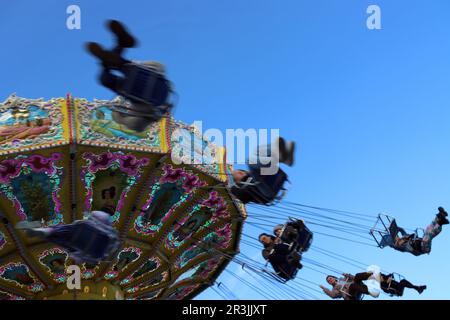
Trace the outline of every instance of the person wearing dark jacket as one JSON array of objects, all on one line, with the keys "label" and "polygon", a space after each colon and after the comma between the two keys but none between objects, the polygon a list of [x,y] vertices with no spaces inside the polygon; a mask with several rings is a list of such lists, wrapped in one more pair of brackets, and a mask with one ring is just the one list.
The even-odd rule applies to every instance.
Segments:
[{"label": "person wearing dark jacket", "polygon": [[262,254],[265,260],[269,261],[275,271],[277,275],[286,280],[292,279],[293,275],[297,269],[300,269],[304,266],[300,263],[301,256],[295,251],[291,252],[288,245],[282,242],[279,238],[264,233],[259,236],[259,241],[263,244],[264,248]]},{"label": "person wearing dark jacket", "polygon": [[294,162],[295,143],[291,141],[286,141],[281,137],[272,145],[259,146],[250,160],[248,166],[249,170],[234,170],[232,173],[234,184],[231,188],[231,193],[245,204],[250,202],[254,203],[265,204],[271,203],[277,196],[282,189],[284,184],[287,180],[287,176],[285,172],[279,168],[279,163],[283,163],[291,167]]},{"label": "person wearing dark jacket", "polygon": [[404,290],[406,288],[414,289],[420,294],[428,287],[424,285],[420,286],[413,285],[412,283],[405,279],[399,281],[395,281],[394,274],[385,274],[381,273],[381,277],[380,286],[384,292],[393,296],[399,296],[399,297],[403,296]]}]

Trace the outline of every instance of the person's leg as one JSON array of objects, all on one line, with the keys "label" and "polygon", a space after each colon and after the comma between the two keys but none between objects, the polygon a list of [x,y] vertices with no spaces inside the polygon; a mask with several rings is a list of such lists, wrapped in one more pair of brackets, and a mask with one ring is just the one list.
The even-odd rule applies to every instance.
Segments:
[{"label": "person's leg", "polygon": [[405,279],[402,279],[399,283],[398,289],[401,293],[400,296],[404,295],[403,294],[404,288],[408,288],[416,290],[417,292],[422,293],[426,286],[417,286],[412,284],[412,283]]},{"label": "person's leg", "polygon": [[277,274],[281,276],[281,277],[285,279],[289,278],[289,271],[287,267],[289,264],[287,260],[287,255],[274,252],[268,258],[268,260]]},{"label": "person's leg", "polygon": [[112,73],[110,69],[108,69],[104,68],[101,73],[99,79],[102,85],[117,93],[120,89],[122,87],[123,79],[120,77]]},{"label": "person's leg", "polygon": [[122,57],[123,47],[117,46],[112,50],[106,50],[99,44],[94,42],[90,42],[86,44],[86,49],[94,56],[100,60],[104,68],[108,69],[121,70],[125,64],[130,63],[130,61],[125,59]]},{"label": "person's leg", "polygon": [[379,291],[377,290],[373,290],[373,288],[369,289],[369,287],[363,283],[363,281],[373,279],[377,281],[378,283],[380,282],[379,277],[379,272],[378,275],[378,279],[374,279],[377,278],[375,273],[373,272],[362,272],[364,273],[359,273],[355,275],[353,280],[353,284],[356,289],[358,293],[363,294],[368,294],[375,298],[379,297]]},{"label": "person's leg", "polygon": [[441,233],[442,229],[442,227],[439,223],[439,217],[436,217],[432,222],[425,230],[423,239],[422,240],[422,248],[425,253],[429,253],[431,251],[432,241],[437,235]]},{"label": "person's leg", "polygon": [[136,46],[137,42],[135,38],[128,32],[123,24],[116,20],[111,20],[109,21],[108,22],[108,28],[113,32],[117,39],[118,46],[122,47],[123,48],[131,48]]},{"label": "person's leg", "polygon": [[349,290],[348,292],[353,299],[355,300],[363,294],[369,294],[368,288],[365,284],[361,283],[358,283],[354,282],[349,286]]},{"label": "person's leg", "polygon": [[374,274],[371,272],[361,272],[363,273],[358,273],[354,276],[354,280],[352,280],[356,283],[360,283],[365,280],[367,280]]},{"label": "person's leg", "polygon": [[399,226],[398,231],[402,236],[404,236],[408,235],[404,228],[400,228]]},{"label": "person's leg", "polygon": [[286,255],[277,253],[272,253],[268,258],[269,262],[270,262],[275,265],[280,265],[286,262]]},{"label": "person's leg", "polygon": [[280,137],[272,143],[258,146],[253,154],[250,159],[250,164],[259,164],[266,168],[271,163],[276,163],[277,165],[280,163],[285,163],[290,166],[292,166],[294,161],[295,142],[291,141],[286,141],[281,137]]},{"label": "person's leg", "polygon": [[116,55],[121,57],[125,49],[125,48],[119,45],[117,45],[110,51],[114,54],[116,54]]}]

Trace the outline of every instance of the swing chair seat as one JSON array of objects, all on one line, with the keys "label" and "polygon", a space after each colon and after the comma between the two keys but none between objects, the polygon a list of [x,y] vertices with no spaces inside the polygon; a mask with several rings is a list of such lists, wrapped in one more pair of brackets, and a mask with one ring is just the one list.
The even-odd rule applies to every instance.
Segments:
[{"label": "swing chair seat", "polygon": [[[244,183],[242,187],[239,187],[244,191],[249,193],[256,203],[263,204],[267,206],[273,205],[280,201],[284,196],[286,192],[284,185],[288,180],[288,175],[282,170],[280,168],[276,175],[270,176],[260,176],[260,179],[251,178],[250,182]],[[252,181],[256,180],[256,182]]]},{"label": "swing chair seat", "polygon": [[169,82],[163,75],[155,70],[155,69],[142,64],[133,63],[125,64],[124,71],[125,76],[122,88],[119,92],[122,96],[131,101],[154,106],[160,106],[166,104],[171,90]]},{"label": "swing chair seat", "polygon": [[284,225],[282,233],[280,238],[284,242],[289,244],[291,250],[295,251],[301,254],[308,251],[312,243],[313,239],[313,234],[311,230],[305,225],[303,221],[296,219],[292,219]]},{"label": "swing chair seat", "polygon": [[388,246],[392,247],[394,244],[394,240],[400,229],[397,224],[395,219],[387,215],[379,214],[376,222],[374,226],[370,231],[370,233],[376,242],[378,247],[382,249]]}]

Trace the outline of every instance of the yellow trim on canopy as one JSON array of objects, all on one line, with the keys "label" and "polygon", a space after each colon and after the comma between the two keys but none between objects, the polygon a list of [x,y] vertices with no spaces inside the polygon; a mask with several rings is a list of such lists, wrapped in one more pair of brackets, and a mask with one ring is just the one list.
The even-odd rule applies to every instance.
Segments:
[{"label": "yellow trim on canopy", "polygon": [[169,141],[170,137],[168,137],[168,134],[170,134],[167,129],[168,128],[168,124],[167,123],[168,119],[164,117],[159,121],[160,131],[159,129],[161,152],[166,153],[169,151]]},{"label": "yellow trim on canopy", "polygon": [[66,142],[70,142],[70,130],[71,132],[70,125],[70,119],[69,108],[67,104],[67,100],[61,97],[60,102],[61,109],[63,116],[63,120],[61,124],[61,125],[63,129],[63,137]]},{"label": "yellow trim on canopy", "polygon": [[226,153],[226,149],[223,147],[218,147],[217,150],[217,160],[219,161],[218,164],[218,172],[220,180],[224,182],[227,182],[227,166],[225,157]]}]

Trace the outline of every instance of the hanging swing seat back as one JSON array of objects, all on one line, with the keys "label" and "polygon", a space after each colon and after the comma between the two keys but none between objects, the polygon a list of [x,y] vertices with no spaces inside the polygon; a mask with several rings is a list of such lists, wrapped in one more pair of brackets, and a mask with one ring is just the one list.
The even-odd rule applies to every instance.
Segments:
[{"label": "hanging swing seat back", "polygon": [[286,243],[290,246],[291,250],[301,253],[307,252],[311,245],[313,240],[313,234],[311,230],[305,225],[303,221],[296,219],[289,218],[291,219],[283,226],[281,237],[280,236],[281,240]]},{"label": "hanging swing seat back", "polygon": [[129,63],[124,66],[124,73],[125,75],[121,90],[118,93],[130,101],[153,106],[160,106],[166,104],[171,90],[169,81],[160,73],[155,70],[155,69],[142,64],[134,63]]},{"label": "hanging swing seat back", "polygon": [[286,190],[283,185],[288,181],[288,175],[282,170],[280,168],[276,175],[260,176],[259,175],[258,179],[251,178],[251,182],[249,184],[242,186],[251,194],[253,199],[255,199],[257,203],[263,204],[269,206],[282,199]]},{"label": "hanging swing seat back", "polygon": [[[409,234],[402,228],[397,225],[395,218],[390,217],[386,215],[379,215],[377,221],[374,226],[371,230],[370,233],[373,237],[377,243],[378,247],[383,248],[388,246],[393,248],[398,251],[404,252],[408,252],[416,256],[423,254],[421,247],[422,239],[418,234],[423,230],[419,228],[414,231],[414,233]],[[401,246],[396,246],[395,241],[398,237],[401,238],[406,236],[409,236],[409,241]]]},{"label": "hanging swing seat back", "polygon": [[395,218],[383,214],[379,214],[376,223],[370,231],[370,233],[376,242],[379,248],[383,248],[387,246],[394,246],[394,240],[399,231],[403,230],[398,227]]}]

